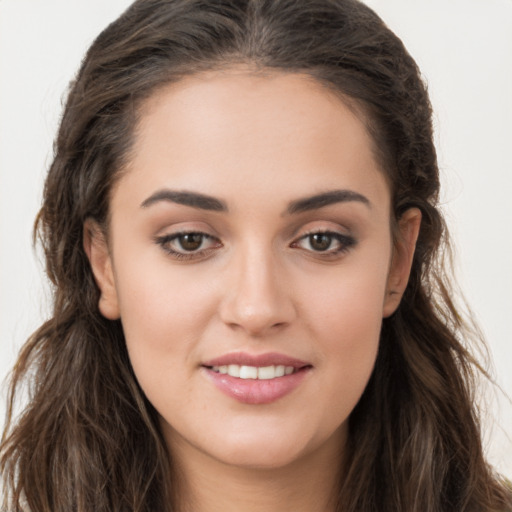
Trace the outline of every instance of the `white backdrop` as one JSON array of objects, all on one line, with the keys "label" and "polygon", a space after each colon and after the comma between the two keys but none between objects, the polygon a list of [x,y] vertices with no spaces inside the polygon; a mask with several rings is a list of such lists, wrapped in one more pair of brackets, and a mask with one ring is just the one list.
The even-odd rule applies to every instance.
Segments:
[{"label": "white backdrop", "polygon": [[[512,0],[367,0],[404,42],[419,64],[427,80],[436,114],[436,135],[444,186],[443,201],[457,250],[457,273],[467,298],[488,338],[496,369],[497,382],[512,397],[512,205]],[[23,341],[41,322],[48,310],[42,263],[31,248],[31,228],[40,202],[43,177],[51,158],[51,148],[67,84],[76,70],[84,52],[97,34],[129,4],[129,0],[0,0],[0,380],[5,378]],[[488,431],[489,457],[499,470],[512,479],[512,405],[502,397],[499,406],[495,405],[491,412],[497,420],[497,426]],[[4,410],[4,385],[0,406]]]}]

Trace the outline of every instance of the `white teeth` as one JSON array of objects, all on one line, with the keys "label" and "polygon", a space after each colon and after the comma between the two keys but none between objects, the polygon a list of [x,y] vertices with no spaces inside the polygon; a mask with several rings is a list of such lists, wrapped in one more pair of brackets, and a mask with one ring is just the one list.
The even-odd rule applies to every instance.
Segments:
[{"label": "white teeth", "polygon": [[243,379],[257,379],[258,375],[258,368],[250,366],[240,366],[240,378]]},{"label": "white teeth", "polygon": [[265,380],[271,379],[275,378],[275,366],[270,366],[266,367],[262,367],[258,368],[258,379]]},{"label": "white teeth", "polygon": [[227,374],[233,377],[240,377],[240,366],[238,365],[232,364],[234,365],[228,365],[228,369]]},{"label": "white teeth", "polygon": [[295,368],[291,366],[277,365],[263,367],[259,367],[231,364],[233,365],[213,366],[212,369],[215,372],[243,379],[251,379],[268,380],[294,373]]}]

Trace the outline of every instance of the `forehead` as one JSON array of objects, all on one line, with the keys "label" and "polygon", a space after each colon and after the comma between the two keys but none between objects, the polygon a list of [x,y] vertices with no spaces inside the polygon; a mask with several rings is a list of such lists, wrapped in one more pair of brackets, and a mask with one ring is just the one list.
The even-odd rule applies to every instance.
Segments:
[{"label": "forehead", "polygon": [[[237,66],[229,68],[198,73],[161,87],[142,104],[139,111],[138,141],[143,143],[145,135],[155,137],[150,125],[166,117],[167,128],[171,128],[172,117],[177,116],[173,127],[183,135],[194,132],[198,135],[206,135],[210,138],[217,133],[220,139],[224,134],[223,128],[231,126],[241,129],[240,138],[250,130],[254,132],[273,123],[286,123],[293,114],[295,125],[295,136],[323,128],[324,132],[334,130],[333,135],[349,116],[358,126],[358,133],[365,124],[365,114],[355,100],[345,97],[333,88],[304,73],[289,73],[264,69],[256,70],[247,66]],[[365,133],[366,142],[373,143],[369,134]]]},{"label": "forehead", "polygon": [[308,75],[296,73],[256,72],[236,68],[198,74],[161,88],[141,106],[132,157],[122,181],[138,182],[137,189],[148,194],[157,187],[168,186],[185,189],[192,188],[222,196],[225,190],[262,189],[262,193],[274,182],[292,198],[308,192],[322,192],[326,189],[357,185],[367,189],[382,187],[384,177],[373,152],[373,142],[366,129],[364,119],[357,109],[343,101],[340,96]]}]

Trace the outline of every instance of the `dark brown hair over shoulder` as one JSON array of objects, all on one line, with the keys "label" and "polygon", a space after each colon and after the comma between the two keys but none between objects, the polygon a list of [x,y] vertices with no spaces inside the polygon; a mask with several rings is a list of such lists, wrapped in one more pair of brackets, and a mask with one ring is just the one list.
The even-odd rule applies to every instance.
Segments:
[{"label": "dark brown hair over shoulder", "polygon": [[[263,69],[306,73],[355,104],[363,113],[379,159],[391,186],[394,221],[410,207],[420,208],[423,218],[409,284],[397,313],[384,320],[378,357],[371,380],[350,419],[350,451],[347,470],[339,491],[339,512],[437,512],[505,510],[512,505],[511,495],[485,462],[473,397],[475,378],[481,371],[466,347],[471,335],[454,305],[443,260],[447,245],[445,226],[438,207],[439,177],[432,135],[431,106],[417,66],[398,39],[372,10],[356,0],[138,0],[97,38],[89,50],[70,89],[44,191],[44,201],[35,228],[45,251],[48,275],[54,287],[53,316],[26,342],[12,376],[9,419],[2,439],[0,463],[5,489],[3,510],[43,512],[171,511],[173,467],[159,429],[155,410],[142,393],[131,368],[120,322],[103,319],[98,310],[99,294],[82,243],[84,222],[89,217],[106,226],[109,212],[109,194],[130,156],[140,106],[157,88],[193,73],[245,63]],[[16,396],[24,380],[30,381],[30,401],[17,421],[12,418]]]}]

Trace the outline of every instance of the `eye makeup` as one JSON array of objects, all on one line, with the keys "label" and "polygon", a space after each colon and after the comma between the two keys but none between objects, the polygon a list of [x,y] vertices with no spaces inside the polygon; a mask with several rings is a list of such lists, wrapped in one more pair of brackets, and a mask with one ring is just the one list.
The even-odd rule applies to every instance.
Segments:
[{"label": "eye makeup", "polygon": [[[207,233],[194,230],[183,230],[178,232],[154,237],[154,242],[167,254],[177,261],[183,261],[202,260],[208,258],[215,251],[223,247],[221,240]],[[345,253],[355,246],[357,242],[353,236],[347,235],[329,229],[312,229],[289,244],[290,248],[304,251],[320,258],[334,258]]]},{"label": "eye makeup", "polygon": [[337,232],[328,230],[312,230],[302,236],[296,241],[291,244],[290,247],[297,248],[316,253],[320,256],[336,256],[346,252],[352,247],[356,245],[356,241],[354,237]]},{"label": "eye makeup", "polygon": [[154,242],[158,245],[169,255],[179,261],[198,259],[203,259],[209,256],[213,251],[223,246],[220,240],[206,233],[198,231],[181,231],[179,232],[155,237]]}]

